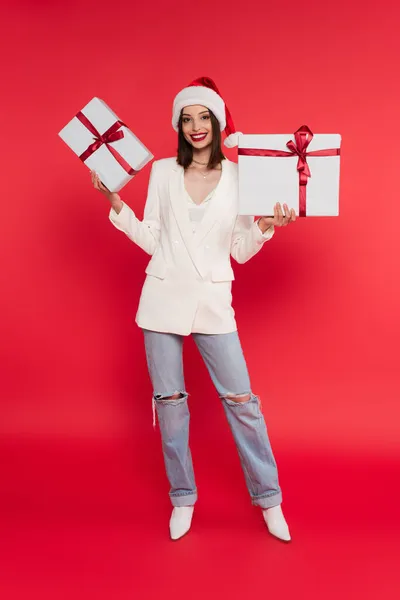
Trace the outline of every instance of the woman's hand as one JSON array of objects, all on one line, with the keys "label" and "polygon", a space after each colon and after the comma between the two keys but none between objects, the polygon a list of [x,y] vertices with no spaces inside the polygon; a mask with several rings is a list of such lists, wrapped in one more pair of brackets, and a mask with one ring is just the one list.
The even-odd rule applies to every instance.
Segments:
[{"label": "woman's hand", "polygon": [[116,212],[119,213],[122,207],[122,202],[120,196],[116,193],[111,192],[100,180],[96,172],[94,171],[90,171],[91,175],[92,182],[95,189],[97,189],[106,196],[109,201]]},{"label": "woman's hand", "polygon": [[274,206],[274,217],[261,217],[258,221],[258,225],[263,234],[268,229],[273,225],[280,227],[288,225],[290,222],[294,222],[296,219],[296,214],[294,209],[289,209],[287,204],[283,203],[284,213],[282,211],[281,204],[277,202]]}]

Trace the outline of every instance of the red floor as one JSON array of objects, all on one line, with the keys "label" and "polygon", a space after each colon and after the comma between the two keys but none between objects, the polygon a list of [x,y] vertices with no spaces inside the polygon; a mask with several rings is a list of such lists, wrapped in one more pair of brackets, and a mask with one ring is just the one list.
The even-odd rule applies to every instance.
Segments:
[{"label": "red floor", "polygon": [[206,445],[194,440],[194,457],[200,497],[196,508],[191,532],[178,542],[170,542],[168,535],[169,504],[166,496],[167,486],[157,443],[151,456],[145,449],[119,443],[79,442],[66,444],[15,440],[1,445],[3,488],[0,545],[0,597],[5,600],[24,599],[78,600],[85,598],[100,600],[201,598],[224,599],[260,597],[264,598],[345,599],[396,599],[400,597],[398,532],[399,499],[389,492],[399,475],[398,465],[382,458],[376,460],[326,456],[279,452],[280,481],[284,492],[283,508],[291,529],[293,541],[286,545],[269,535],[258,509],[250,505],[237,458],[231,451],[232,446],[222,447],[217,460],[212,458],[219,441],[211,437]]}]

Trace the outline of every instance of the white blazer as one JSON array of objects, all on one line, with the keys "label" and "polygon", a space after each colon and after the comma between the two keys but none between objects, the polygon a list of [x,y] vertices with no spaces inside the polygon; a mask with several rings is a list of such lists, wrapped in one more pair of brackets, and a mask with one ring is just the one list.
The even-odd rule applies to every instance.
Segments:
[{"label": "white blazer", "polygon": [[238,216],[238,187],[237,164],[226,159],[222,161],[222,173],[214,193],[203,217],[194,234],[190,222],[187,199],[184,192],[184,169],[178,165],[175,157],[153,161],[143,221],[138,220],[133,211],[124,203],[119,215],[111,208],[109,217],[114,226],[120,230],[152,257],[145,271],[147,275],[143,286],[136,318],[139,327],[156,331],[188,335],[193,332],[210,334],[227,333],[237,329],[232,302],[231,288],[234,275],[230,261],[230,255],[240,263],[244,263],[256,254],[262,246],[274,233],[273,226],[263,235],[252,216]]}]

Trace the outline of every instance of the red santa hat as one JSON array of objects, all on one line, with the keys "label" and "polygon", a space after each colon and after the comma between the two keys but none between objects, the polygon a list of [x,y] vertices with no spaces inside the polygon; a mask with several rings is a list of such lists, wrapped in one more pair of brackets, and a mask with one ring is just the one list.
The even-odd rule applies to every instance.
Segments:
[{"label": "red santa hat", "polygon": [[216,117],[220,125],[220,130],[225,132],[227,137],[224,141],[225,146],[231,148],[238,145],[238,139],[242,132],[236,132],[234,124],[230,113],[213,80],[207,77],[200,77],[192,82],[189,86],[181,90],[176,96],[173,103],[173,111],[172,124],[175,131],[178,131],[178,125],[181,112],[184,107],[194,105],[199,105],[206,106]]}]

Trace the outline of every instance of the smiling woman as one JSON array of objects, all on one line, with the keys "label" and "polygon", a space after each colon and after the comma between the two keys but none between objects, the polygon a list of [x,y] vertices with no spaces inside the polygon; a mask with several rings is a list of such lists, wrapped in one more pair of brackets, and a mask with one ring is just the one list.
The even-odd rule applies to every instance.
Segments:
[{"label": "smiling woman", "polygon": [[155,161],[152,168],[143,222],[116,194],[112,194],[93,176],[94,185],[109,197],[112,207],[110,213],[111,222],[152,257],[146,269],[146,276],[135,321],[143,331],[148,368],[153,387],[153,420],[158,415],[166,470],[170,485],[170,497],[173,507],[170,523],[171,539],[178,539],[189,531],[197,492],[189,444],[189,419],[188,394],[185,388],[182,351],[185,336],[192,335],[204,360],[221,401],[237,447],[252,503],[260,507],[269,531],[278,538],[289,542],[290,533],[281,508],[282,496],[277,469],[258,396],[253,393],[237,330],[231,291],[234,275],[230,262],[230,255],[241,264],[254,257],[274,234],[274,226],[284,226],[296,218],[285,206],[285,216],[277,202],[273,216],[256,220],[251,216],[238,216],[238,183],[237,164],[228,160],[221,150],[221,130],[227,134],[225,146],[237,145],[237,137],[231,116],[213,81],[207,78],[200,78],[176,95],[173,105],[172,125],[178,134],[178,156]]}]

